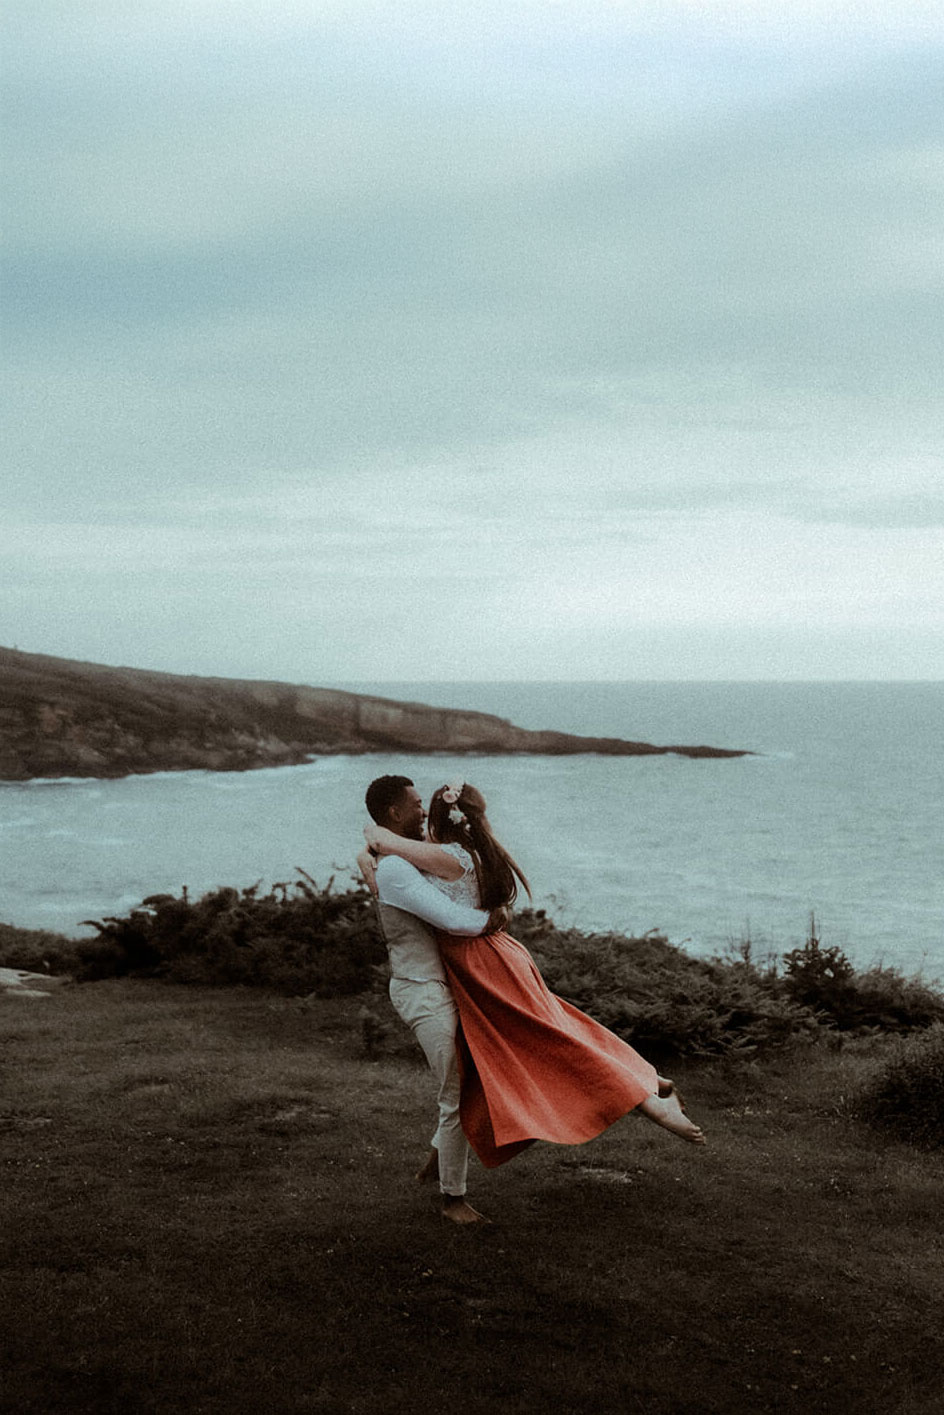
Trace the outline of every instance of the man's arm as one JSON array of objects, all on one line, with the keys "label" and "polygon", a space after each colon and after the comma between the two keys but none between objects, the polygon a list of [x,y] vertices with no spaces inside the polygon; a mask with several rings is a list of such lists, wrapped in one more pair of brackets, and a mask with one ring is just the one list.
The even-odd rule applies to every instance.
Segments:
[{"label": "man's arm", "polygon": [[411,865],[399,856],[384,856],[377,867],[376,875],[380,901],[415,915],[439,931],[467,937],[476,937],[487,933],[491,915],[486,911],[459,904],[449,898]]},{"label": "man's arm", "polygon": [[366,848],[357,855],[357,864],[364,882],[370,893],[376,897],[378,892],[375,875],[377,860]]}]

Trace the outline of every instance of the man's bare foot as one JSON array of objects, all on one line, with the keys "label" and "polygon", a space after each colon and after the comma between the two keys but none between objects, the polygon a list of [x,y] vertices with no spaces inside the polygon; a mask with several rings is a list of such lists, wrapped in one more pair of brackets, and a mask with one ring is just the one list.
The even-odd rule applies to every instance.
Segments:
[{"label": "man's bare foot", "polygon": [[438,1180],[439,1176],[438,1153],[437,1148],[432,1148],[428,1157],[421,1168],[417,1171],[414,1177],[417,1183],[422,1184]]},{"label": "man's bare foot", "polygon": [[706,1143],[706,1138],[701,1129],[690,1121],[683,1112],[677,1095],[673,1091],[671,1095],[665,1098],[650,1095],[639,1107],[640,1112],[648,1118],[688,1142],[700,1145]]},{"label": "man's bare foot", "polygon": [[442,1214],[443,1218],[459,1225],[481,1224],[491,1224],[490,1220],[472,1207],[464,1198],[446,1196],[443,1201]]}]

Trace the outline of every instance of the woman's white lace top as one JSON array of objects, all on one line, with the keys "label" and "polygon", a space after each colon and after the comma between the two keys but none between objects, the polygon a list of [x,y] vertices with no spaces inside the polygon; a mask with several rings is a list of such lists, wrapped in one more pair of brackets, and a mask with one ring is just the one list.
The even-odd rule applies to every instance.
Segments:
[{"label": "woman's white lace top", "polygon": [[469,852],[457,843],[448,843],[441,846],[443,850],[456,858],[463,867],[463,875],[453,881],[432,874],[426,875],[434,885],[456,903],[476,908],[480,907],[478,886],[473,859]]}]

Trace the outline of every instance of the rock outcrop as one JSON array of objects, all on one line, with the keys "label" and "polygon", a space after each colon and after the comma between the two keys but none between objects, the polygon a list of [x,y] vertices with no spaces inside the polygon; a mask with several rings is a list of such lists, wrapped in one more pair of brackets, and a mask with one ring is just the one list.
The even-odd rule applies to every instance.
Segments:
[{"label": "rock outcrop", "polygon": [[693,757],[737,757],[747,752],[707,747],[669,746],[523,729],[490,714],[407,703],[339,690],[275,682],[194,677],[84,663],[0,648],[0,780],[24,780],[40,777],[113,777],[158,771],[198,769],[229,771],[300,763],[319,755],[375,752],[566,755],[570,754],[643,755],[673,753]]}]

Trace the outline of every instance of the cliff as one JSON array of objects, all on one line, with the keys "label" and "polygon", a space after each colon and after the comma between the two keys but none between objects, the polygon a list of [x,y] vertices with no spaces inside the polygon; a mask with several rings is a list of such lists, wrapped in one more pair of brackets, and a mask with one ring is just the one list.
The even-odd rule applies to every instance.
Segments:
[{"label": "cliff", "polygon": [[117,777],[135,773],[185,769],[236,770],[301,763],[317,755],[372,752],[566,755],[584,753],[615,755],[678,754],[693,757],[735,757],[749,753],[708,747],[667,746],[522,729],[489,714],[401,702],[339,690],[281,683],[184,676],[79,662],[0,648],[0,780],[25,780],[37,777]]}]

